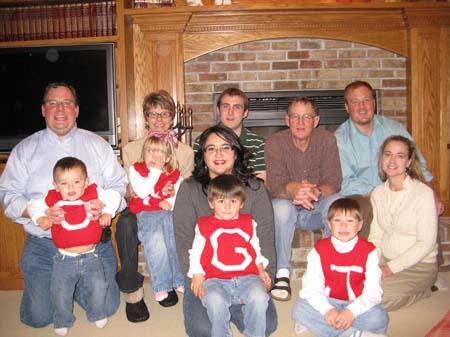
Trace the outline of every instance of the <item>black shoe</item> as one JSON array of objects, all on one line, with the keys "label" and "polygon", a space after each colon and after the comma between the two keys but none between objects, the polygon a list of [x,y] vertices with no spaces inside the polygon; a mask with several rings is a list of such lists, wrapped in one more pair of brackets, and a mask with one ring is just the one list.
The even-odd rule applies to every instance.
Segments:
[{"label": "black shoe", "polygon": [[141,322],[145,321],[149,319],[149,312],[147,307],[143,299],[142,298],[139,302],[135,303],[126,303],[126,311],[127,319],[131,322],[138,323],[136,322]]},{"label": "black shoe", "polygon": [[168,292],[168,296],[164,299],[163,300],[158,302],[161,306],[166,307],[170,307],[176,305],[178,302],[178,297],[175,290],[171,290],[173,291]]}]

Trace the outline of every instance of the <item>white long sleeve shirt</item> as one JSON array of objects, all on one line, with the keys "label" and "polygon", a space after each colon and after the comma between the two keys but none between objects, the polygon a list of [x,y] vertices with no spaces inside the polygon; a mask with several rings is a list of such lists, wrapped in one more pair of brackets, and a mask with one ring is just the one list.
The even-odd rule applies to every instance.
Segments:
[{"label": "white long sleeve shirt", "polygon": [[[302,288],[299,293],[300,298],[307,300],[313,308],[317,310],[323,315],[333,307],[328,300],[325,290],[325,279],[322,267],[320,256],[314,248],[308,255],[307,262],[308,260],[307,269],[302,278]],[[375,249],[367,257],[364,287],[362,294],[356,298],[349,298],[352,302],[347,307],[355,317],[365,312],[381,302],[382,297],[381,278],[381,271],[379,267],[379,258]],[[342,242],[332,236],[331,241],[335,249],[340,253],[348,253],[353,249],[358,240],[358,236],[348,242]],[[348,292],[351,295],[353,292],[350,288]]]}]

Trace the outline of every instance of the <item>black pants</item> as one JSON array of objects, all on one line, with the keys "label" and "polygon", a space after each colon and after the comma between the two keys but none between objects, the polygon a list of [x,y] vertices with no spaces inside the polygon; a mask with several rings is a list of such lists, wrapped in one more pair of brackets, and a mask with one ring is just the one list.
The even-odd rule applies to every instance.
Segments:
[{"label": "black pants", "polygon": [[138,234],[137,219],[135,214],[130,212],[127,207],[121,214],[117,223],[115,235],[121,266],[120,270],[116,275],[116,280],[121,291],[127,293],[131,293],[142,287],[144,278],[143,275],[138,272],[138,249],[140,242],[138,239]]}]

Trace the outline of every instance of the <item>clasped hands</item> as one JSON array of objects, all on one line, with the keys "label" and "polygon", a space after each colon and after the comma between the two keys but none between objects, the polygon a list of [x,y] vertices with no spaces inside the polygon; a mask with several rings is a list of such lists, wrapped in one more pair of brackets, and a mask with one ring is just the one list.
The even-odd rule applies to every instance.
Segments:
[{"label": "clasped hands", "polygon": [[340,329],[347,330],[352,324],[355,319],[355,317],[352,312],[348,309],[347,308],[340,312],[335,308],[332,308],[325,313],[324,317],[328,325],[329,325],[333,327],[338,330]]},{"label": "clasped hands", "polygon": [[318,197],[320,193],[320,191],[317,186],[317,184],[311,183],[305,179],[300,182],[292,182],[288,184],[287,188],[292,200],[294,205],[300,206],[308,210],[314,209],[314,202],[318,201]]}]

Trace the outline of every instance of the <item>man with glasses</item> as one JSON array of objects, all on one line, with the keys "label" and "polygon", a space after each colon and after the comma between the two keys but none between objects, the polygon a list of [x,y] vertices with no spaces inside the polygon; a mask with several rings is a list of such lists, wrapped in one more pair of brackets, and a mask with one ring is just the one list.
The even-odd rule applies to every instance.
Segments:
[{"label": "man with glasses", "polygon": [[[266,168],[264,154],[265,138],[252,132],[243,126],[243,121],[249,115],[248,106],[248,97],[244,92],[237,88],[226,88],[221,94],[218,99],[216,108],[221,124],[233,130],[238,137],[240,142],[245,148],[249,149],[253,156],[251,157],[249,166],[252,168],[257,177],[265,181],[266,179]],[[194,143],[193,148],[196,153],[198,149],[199,138],[197,138]]]},{"label": "man with glasses", "polygon": [[274,286],[271,292],[273,299],[284,301],[291,299],[290,276],[291,269],[290,260],[292,243],[294,232],[296,228],[307,230],[320,230],[325,229],[325,235],[329,236],[330,231],[327,225],[327,215],[328,209],[332,202],[341,196],[337,193],[340,189],[342,178],[337,145],[334,135],[329,131],[317,128],[320,121],[316,104],[312,99],[305,97],[297,97],[289,104],[285,118],[288,129],[276,133],[268,139],[265,148],[265,158],[267,166],[267,186],[273,197],[272,201],[274,212],[276,249],[277,255],[277,272]]},{"label": "man with glasses", "polygon": [[[0,178],[0,198],[6,216],[16,223],[22,224],[26,234],[26,240],[21,259],[21,268],[24,275],[24,288],[20,311],[21,322],[32,327],[43,327],[53,322],[53,308],[50,289],[52,285],[51,279],[53,260],[57,250],[52,241],[51,232],[34,225],[26,209],[27,201],[44,197],[52,187],[52,173],[54,164],[62,157],[73,156],[83,161],[86,165],[90,182],[95,183],[101,188],[114,190],[125,196],[127,181],[125,172],[119,164],[111,147],[104,139],[89,131],[77,128],[76,123],[79,113],[78,97],[74,88],[66,83],[50,83],[45,90],[41,111],[46,123],[46,129],[37,132],[23,140],[12,150],[5,168]],[[101,257],[108,285],[105,307],[107,316],[113,315],[117,310],[120,303],[119,290],[115,281],[117,261],[110,237],[97,244],[97,250]],[[45,212],[55,225],[63,220],[64,212],[61,207],[53,206]],[[100,216],[104,205],[99,199],[90,201],[88,211],[94,217]],[[75,298],[82,307],[86,307],[86,299],[76,295]],[[126,202],[122,200],[121,210]]]},{"label": "man with glasses", "polygon": [[[120,290],[126,294],[126,311],[127,319],[131,322],[139,322],[146,321],[149,317],[149,312],[143,298],[143,276],[138,270],[138,248],[140,244],[137,233],[137,219],[135,214],[130,212],[126,209],[120,216],[117,225],[115,234],[119,256],[121,264],[121,268],[116,277]],[[172,128],[176,109],[174,101],[168,92],[164,90],[148,94],[143,100],[143,112],[147,131],[166,133],[170,137],[177,137],[176,132]],[[185,179],[189,177],[194,167],[194,154],[192,148],[181,142],[176,142],[175,153],[181,174]],[[122,153],[124,165],[127,172],[130,166],[139,161],[142,156],[143,146],[147,136],[124,145]],[[174,290],[166,298],[158,303],[167,308],[178,303],[178,296]],[[173,192],[173,185],[169,182],[165,188],[168,193]],[[134,192],[129,185],[127,196],[132,196]]]},{"label": "man with glasses", "polygon": [[[350,118],[338,128],[335,133],[338,146],[343,178],[341,189],[341,194],[348,196],[358,201],[363,210],[364,222],[360,235],[367,239],[369,234],[372,217],[372,208],[370,202],[370,192],[378,185],[382,183],[379,177],[377,156],[380,146],[385,139],[393,135],[401,135],[410,139],[413,139],[402,124],[386,117],[375,114],[375,102],[373,89],[369,83],[362,81],[356,81],[347,85],[345,89],[345,106]],[[419,150],[421,167],[426,180],[431,185],[433,177],[427,169],[425,160]],[[443,205],[435,192],[435,198],[438,214],[443,213]]]}]

